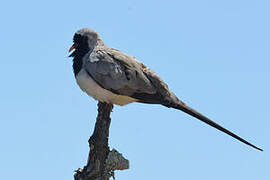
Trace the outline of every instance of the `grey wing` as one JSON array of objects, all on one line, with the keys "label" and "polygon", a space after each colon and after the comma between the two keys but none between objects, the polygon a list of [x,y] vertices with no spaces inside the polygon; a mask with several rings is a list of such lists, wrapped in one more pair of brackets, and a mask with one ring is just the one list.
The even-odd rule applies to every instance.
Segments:
[{"label": "grey wing", "polygon": [[104,49],[100,49],[93,52],[85,62],[84,66],[89,75],[102,87],[115,93],[121,95],[126,95],[137,99],[141,102],[155,104],[163,104],[164,101],[170,101],[179,102],[178,98],[170,91],[167,85],[157,74],[135,59],[135,58],[125,54],[115,49],[109,48]]},{"label": "grey wing", "polygon": [[143,72],[141,68],[139,63],[132,57],[113,49],[107,48],[105,49],[98,49],[93,51],[89,56],[84,59],[84,68],[91,77],[102,87],[112,92],[120,95],[124,95],[128,96],[133,97],[134,94],[146,93],[147,94],[155,94],[157,89],[153,86],[151,82]]},{"label": "grey wing", "polygon": [[156,94],[154,95],[155,96],[146,94],[144,97],[144,99],[149,101],[149,103],[157,103],[162,104],[166,106],[169,103],[177,103],[184,104],[183,102],[178,99],[176,95],[172,92],[170,90],[167,84],[154,72],[143,64],[141,62],[142,70],[146,76],[151,82],[155,88],[156,90]]}]

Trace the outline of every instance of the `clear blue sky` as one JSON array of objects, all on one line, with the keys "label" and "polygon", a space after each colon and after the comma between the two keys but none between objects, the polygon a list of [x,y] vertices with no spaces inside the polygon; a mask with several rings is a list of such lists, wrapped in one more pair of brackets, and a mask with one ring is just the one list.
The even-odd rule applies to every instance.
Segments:
[{"label": "clear blue sky", "polygon": [[110,146],[117,149],[130,160],[130,170],[115,173],[118,180],[153,179],[157,180],[172,179],[199,180],[240,180],[269,179],[270,153],[269,129],[270,75],[270,2],[266,0],[228,0],[216,1],[212,0],[202,1],[198,0],[184,1],[170,0],[164,1],[144,0],[96,1],[49,1],[2,1],[0,9],[1,86],[0,101],[0,137],[1,147],[0,159],[1,179],[25,179],[30,180],[73,179],[73,170],[85,165],[88,153],[88,139],[92,132],[97,112],[96,107],[97,102],[82,92],[76,85],[72,70],[72,60],[68,56],[67,50],[71,46],[73,33],[83,27],[92,27],[98,31],[106,44],[132,55],[161,75],[175,94],[188,104],[266,151],[260,152],[249,147],[189,116],[179,111],[156,105],[133,104],[123,107],[114,107],[110,132]]}]

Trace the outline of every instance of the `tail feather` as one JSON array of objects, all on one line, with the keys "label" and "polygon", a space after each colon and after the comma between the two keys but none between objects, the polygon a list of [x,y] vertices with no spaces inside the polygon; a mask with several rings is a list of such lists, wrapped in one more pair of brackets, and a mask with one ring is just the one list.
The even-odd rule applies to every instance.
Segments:
[{"label": "tail feather", "polygon": [[168,103],[162,104],[165,106],[174,108],[182,111],[196,118],[213,127],[227,134],[244,143],[258,150],[262,151],[264,150],[250,143],[237,135],[226,129],[220,125],[216,123],[200,113],[183,103],[184,102],[179,101],[179,103]]}]

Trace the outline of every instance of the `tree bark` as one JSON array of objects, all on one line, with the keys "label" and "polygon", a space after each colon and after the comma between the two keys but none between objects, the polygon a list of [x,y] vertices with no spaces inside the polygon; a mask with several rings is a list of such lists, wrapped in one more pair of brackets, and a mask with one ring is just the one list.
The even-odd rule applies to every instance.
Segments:
[{"label": "tree bark", "polygon": [[83,169],[79,169],[75,171],[74,178],[76,180],[108,180],[112,175],[114,178],[114,170],[121,170],[129,168],[129,164],[128,160],[124,159],[121,154],[114,150],[110,151],[108,143],[109,135],[109,129],[111,121],[110,114],[112,111],[114,105],[110,104],[99,102],[98,105],[98,115],[97,117],[94,131],[88,142],[89,144],[90,150],[87,163]]}]

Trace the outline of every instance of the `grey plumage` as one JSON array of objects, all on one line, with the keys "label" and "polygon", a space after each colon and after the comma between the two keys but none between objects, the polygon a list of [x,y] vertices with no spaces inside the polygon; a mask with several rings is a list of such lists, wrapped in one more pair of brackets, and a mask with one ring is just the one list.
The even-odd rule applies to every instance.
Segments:
[{"label": "grey plumage", "polygon": [[70,55],[74,57],[74,70],[77,82],[83,91],[92,96],[98,100],[113,104],[124,105],[133,102],[137,102],[153,104],[160,104],[170,108],[178,109],[206,123],[211,126],[216,128],[225,133],[254,148],[262,151],[262,150],[233,133],[219,125],[190,107],[176,97],[176,95],[170,91],[167,84],[154,72],[133,57],[123,53],[115,49],[106,46],[95,31],[87,28],[85,28],[76,32],[74,36],[74,43],[75,51]]},{"label": "grey plumage", "polygon": [[131,96],[135,93],[140,93],[138,92],[144,93],[153,94],[157,91],[153,86],[150,81],[142,71],[141,64],[136,61],[133,57],[125,55],[119,51],[103,46],[94,49],[90,56],[85,58],[84,67],[94,80],[104,88],[118,94],[123,95]]}]

